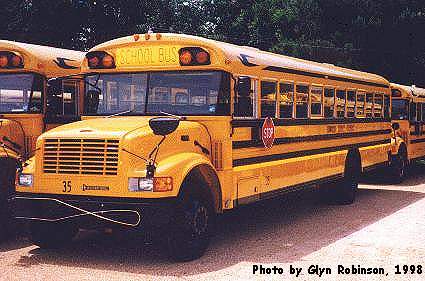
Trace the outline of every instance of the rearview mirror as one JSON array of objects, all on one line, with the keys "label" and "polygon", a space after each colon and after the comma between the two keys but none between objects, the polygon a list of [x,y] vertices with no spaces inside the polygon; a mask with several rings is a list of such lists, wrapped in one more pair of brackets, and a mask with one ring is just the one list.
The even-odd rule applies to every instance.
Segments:
[{"label": "rearview mirror", "polygon": [[238,78],[236,90],[238,94],[241,96],[249,96],[251,91],[251,78],[246,76],[242,76]]},{"label": "rearview mirror", "polygon": [[99,104],[100,96],[101,93],[97,90],[88,90],[85,95],[85,99],[84,103],[85,107],[85,113],[88,114],[95,114],[97,113]]},{"label": "rearview mirror", "polygon": [[180,120],[176,118],[168,117],[157,117],[149,120],[149,125],[155,135],[165,136],[170,134],[174,132],[177,128],[179,125]]}]

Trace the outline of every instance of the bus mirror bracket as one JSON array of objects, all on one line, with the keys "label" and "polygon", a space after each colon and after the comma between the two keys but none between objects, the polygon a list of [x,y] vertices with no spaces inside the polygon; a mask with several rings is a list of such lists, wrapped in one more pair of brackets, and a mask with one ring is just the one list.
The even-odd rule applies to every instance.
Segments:
[{"label": "bus mirror bracket", "polygon": [[149,120],[149,126],[155,135],[162,136],[162,138],[160,141],[150,153],[148,159],[146,166],[146,178],[153,178],[155,173],[156,167],[156,160],[160,146],[165,140],[167,136],[172,133],[179,127],[180,119],[172,117],[157,117]]}]

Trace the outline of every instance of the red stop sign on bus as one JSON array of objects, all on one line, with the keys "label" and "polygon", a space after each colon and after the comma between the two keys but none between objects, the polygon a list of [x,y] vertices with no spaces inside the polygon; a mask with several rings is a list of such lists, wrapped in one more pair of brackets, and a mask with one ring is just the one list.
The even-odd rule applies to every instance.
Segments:
[{"label": "red stop sign on bus", "polygon": [[264,120],[264,122],[261,129],[261,138],[263,143],[266,148],[271,148],[273,145],[275,137],[275,127],[272,118],[268,117]]}]

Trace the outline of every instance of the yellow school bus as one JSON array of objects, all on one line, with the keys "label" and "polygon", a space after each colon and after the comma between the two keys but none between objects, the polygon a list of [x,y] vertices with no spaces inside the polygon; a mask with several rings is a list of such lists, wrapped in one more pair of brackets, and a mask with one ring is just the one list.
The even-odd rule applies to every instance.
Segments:
[{"label": "yellow school bus", "polygon": [[401,182],[405,177],[408,164],[413,161],[425,158],[425,137],[424,132],[425,116],[425,89],[414,86],[408,86],[391,83],[392,97],[392,120],[395,131],[395,135],[393,141],[393,154],[391,163],[393,178],[395,182]]},{"label": "yellow school bus", "polygon": [[[6,223],[7,211],[5,205],[6,199],[14,189],[16,170],[22,160],[26,159],[34,153],[36,140],[41,133],[51,128],[70,121],[75,121],[75,117],[78,116],[78,94],[82,84],[75,79],[66,80],[59,91],[54,91],[53,87],[47,87],[47,79],[54,77],[75,74],[79,73],[81,63],[85,54],[81,52],[9,41],[0,40],[0,189],[0,224]],[[4,236],[6,227],[1,227],[0,236]]]},{"label": "yellow school bus", "polygon": [[82,66],[86,81],[87,110],[83,121],[59,127],[44,134],[38,139],[36,155],[20,175],[15,199],[16,217],[29,221],[32,240],[41,247],[56,247],[68,244],[80,228],[120,226],[155,232],[155,236],[166,238],[170,255],[177,260],[189,260],[201,256],[207,248],[212,226],[216,215],[245,204],[274,197],[290,191],[330,182],[328,196],[338,203],[347,204],[354,202],[359,176],[362,171],[388,163],[391,150],[390,93],[389,82],[380,76],[285,56],[188,35],[154,33],[120,38],[95,47],[88,52]]}]

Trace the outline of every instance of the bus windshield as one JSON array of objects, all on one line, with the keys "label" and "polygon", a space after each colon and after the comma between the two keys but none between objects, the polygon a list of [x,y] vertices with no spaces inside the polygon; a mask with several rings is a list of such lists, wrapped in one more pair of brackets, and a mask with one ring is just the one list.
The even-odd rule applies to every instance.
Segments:
[{"label": "bus windshield", "polygon": [[408,118],[408,101],[403,99],[393,99],[392,102],[392,119],[395,120],[407,120]]},{"label": "bus windshield", "polygon": [[[114,74],[98,74],[86,76],[86,96],[90,98],[89,104],[84,107],[87,115],[111,115],[127,111],[133,115],[154,115],[163,112],[180,115],[230,115],[230,74],[220,71],[170,71],[164,72],[120,73]],[[95,102],[92,101],[95,95]]]},{"label": "bus windshield", "polygon": [[43,88],[43,80],[40,76],[33,74],[0,74],[0,113],[40,113],[42,110],[42,104],[41,100]]}]

